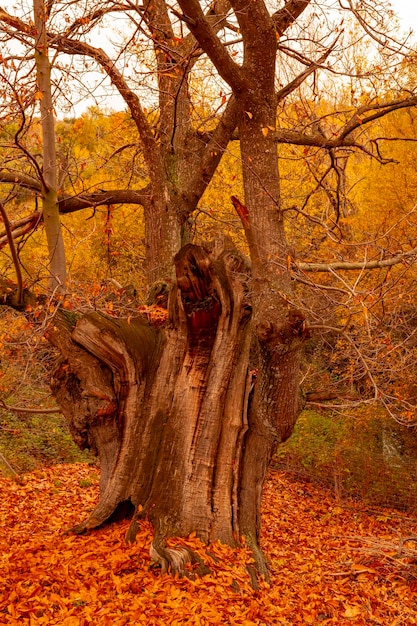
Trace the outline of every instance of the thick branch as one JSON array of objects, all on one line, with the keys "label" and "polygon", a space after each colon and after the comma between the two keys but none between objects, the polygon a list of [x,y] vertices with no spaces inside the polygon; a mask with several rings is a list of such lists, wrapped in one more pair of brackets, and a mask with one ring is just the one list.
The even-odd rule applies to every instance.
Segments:
[{"label": "thick branch", "polygon": [[[270,130],[269,136],[275,139],[276,143],[281,143],[324,148],[353,147],[364,149],[357,141],[349,136],[356,130],[390,113],[403,108],[409,108],[417,106],[417,96],[413,96],[405,99],[401,99],[379,104],[365,105],[359,108],[336,136],[330,138],[325,136],[324,132],[311,134],[285,129]],[[232,136],[232,140],[240,140],[239,132],[236,129]],[[290,87],[287,86],[277,94],[279,96]],[[375,112],[371,115],[364,115],[371,111]],[[382,138],[387,141],[390,138]]]},{"label": "thick branch", "polygon": [[[200,167],[196,169],[194,175],[191,179],[185,194],[187,198],[191,200],[190,206],[194,206],[202,196],[207,186],[210,182],[228,144],[231,138],[237,122],[237,103],[235,97],[231,96],[223,113],[205,148],[201,158]],[[191,199],[194,197],[196,200],[195,204]]]},{"label": "thick branch", "polygon": [[6,236],[10,249],[15,270],[17,282],[17,304],[20,305],[22,304],[23,289],[23,282],[22,273],[18,256],[14,242],[10,222],[6,211],[2,203],[0,201],[0,214],[3,220],[5,226]]},{"label": "thick branch", "polygon": [[34,38],[36,32],[33,24],[28,25],[22,20],[18,18],[7,13],[4,9],[0,7],[0,21],[10,26],[14,29],[20,33],[27,34]]},{"label": "thick branch", "polygon": [[[35,212],[28,216],[11,225],[11,232],[13,240],[16,240],[32,231],[36,230],[37,226],[43,221],[43,217],[41,212]],[[0,232],[0,248],[8,243],[7,231]]]},{"label": "thick branch", "polygon": [[275,13],[273,14],[273,18],[278,35],[281,36],[294,21],[301,15],[311,2],[311,0],[288,0],[284,6]]},{"label": "thick branch", "polygon": [[[94,208],[101,206],[123,204],[130,204],[143,205],[149,197],[149,190],[146,186],[143,190],[111,190],[96,192],[89,194],[83,194],[79,196],[65,197],[59,200],[58,204],[59,208],[59,213],[62,215],[71,213],[88,208]],[[11,223],[11,230],[14,240],[26,234],[43,222],[43,214],[39,210],[17,221]],[[6,232],[0,232],[0,247],[7,242]]]},{"label": "thick branch", "polygon": [[149,188],[146,187],[140,190],[119,189],[113,190],[105,190],[98,192],[94,192],[90,194],[83,194],[78,196],[64,197],[59,200],[59,205],[60,213],[65,214],[75,212],[82,209],[113,204],[134,204],[143,205],[149,197]]},{"label": "thick branch", "polygon": [[43,190],[39,180],[21,172],[10,170],[6,170],[2,169],[0,172],[0,182],[18,185],[19,187],[26,188],[39,193]]},{"label": "thick branch", "polygon": [[210,22],[204,14],[199,3],[195,0],[179,0],[179,5],[187,19],[187,26],[203,49],[208,55],[222,77],[232,88],[236,92],[244,92],[248,85],[240,66],[233,61],[223,44],[213,31]]},{"label": "thick branch", "polygon": [[331,272],[337,270],[365,270],[378,269],[386,267],[391,267],[400,263],[404,263],[409,259],[413,260],[413,257],[417,257],[417,249],[411,249],[413,250],[384,259],[363,262],[353,262],[343,261],[331,263],[316,263],[296,262],[295,267],[305,272]]},{"label": "thick branch", "polygon": [[[417,105],[417,96],[412,96],[412,97],[379,104],[365,105],[359,108],[342,130],[339,135],[339,139],[343,140],[357,128],[376,120],[386,115],[391,112],[404,108],[409,108]],[[369,111],[376,111],[371,115],[365,116]]]}]

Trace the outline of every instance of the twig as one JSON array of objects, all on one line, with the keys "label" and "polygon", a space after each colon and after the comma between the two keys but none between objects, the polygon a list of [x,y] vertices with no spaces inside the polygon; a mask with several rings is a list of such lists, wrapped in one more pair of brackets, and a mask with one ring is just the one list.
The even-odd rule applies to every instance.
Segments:
[{"label": "twig", "polygon": [[18,474],[13,468],[2,453],[0,451],[0,459],[8,468],[15,476],[18,476]]},{"label": "twig", "polygon": [[8,411],[19,413],[34,414],[52,414],[61,413],[61,411],[58,407],[56,408],[44,408],[46,409],[33,408],[13,407],[8,405],[2,400],[0,400],[0,407]]}]

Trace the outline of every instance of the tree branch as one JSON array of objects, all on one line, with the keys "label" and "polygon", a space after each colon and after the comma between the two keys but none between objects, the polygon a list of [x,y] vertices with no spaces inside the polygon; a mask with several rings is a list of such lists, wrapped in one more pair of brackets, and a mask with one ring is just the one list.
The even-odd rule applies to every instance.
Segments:
[{"label": "tree branch", "polygon": [[149,170],[155,173],[159,172],[161,166],[158,147],[150,125],[143,110],[138,96],[129,87],[124,77],[108,55],[100,48],[96,48],[86,43],[65,37],[57,37],[51,39],[51,47],[55,48],[63,52],[71,55],[76,54],[94,59],[105,71],[112,83],[117,89],[129,108],[137,127],[143,144],[145,148],[144,152],[144,156],[148,164]]},{"label": "tree branch", "polygon": [[[149,195],[149,190],[147,186],[143,189],[138,191],[132,190],[110,190],[97,192],[70,197],[63,197],[58,202],[59,214],[67,214],[88,208],[95,208],[99,206],[104,206],[112,204],[130,204],[143,205]],[[37,211],[17,221],[10,224],[13,239],[15,240],[33,230],[43,221],[42,212]],[[0,233],[0,248],[8,242],[7,235],[4,231]]]},{"label": "tree branch", "polygon": [[341,34],[340,32],[335,40],[329,47],[324,54],[320,56],[318,60],[313,62],[302,72],[294,79],[291,81],[277,93],[277,98],[278,102],[282,100],[291,93],[304,82],[306,78],[319,68],[332,52]]},{"label": "tree branch", "polygon": [[37,35],[33,24],[28,25],[22,20],[18,18],[7,13],[4,9],[0,7],[0,20],[20,33],[23,33],[29,35],[33,38]]},{"label": "tree branch", "polygon": [[53,408],[35,408],[19,407],[11,406],[7,405],[4,401],[0,400],[0,407],[5,410],[13,413],[22,414],[55,414],[62,413],[59,407]]},{"label": "tree branch", "polygon": [[[380,118],[394,111],[404,108],[409,108],[417,105],[417,96],[412,96],[407,98],[379,104],[365,105],[359,108],[352,117],[339,134],[339,139],[343,140],[356,129]],[[376,112],[366,117],[362,117],[367,113],[376,110]]]},{"label": "tree branch", "polygon": [[[212,179],[213,174],[225,151],[237,122],[237,105],[235,97],[232,95],[229,100],[215,130],[211,133],[210,138],[204,149],[201,159],[200,167],[195,172],[187,187],[185,194],[190,200],[193,196],[198,201],[202,196],[205,189]],[[196,204],[190,201],[190,207]]]},{"label": "tree branch", "polygon": [[24,188],[28,189],[35,192],[40,193],[42,190],[39,180],[19,171],[0,169],[0,182],[12,184]]},{"label": "tree branch", "polygon": [[248,85],[241,67],[233,61],[223,44],[214,32],[207,17],[204,14],[199,3],[195,0],[179,0],[179,4],[184,16],[190,20],[187,25],[199,44],[208,55],[222,77],[232,88],[235,92],[243,92]]},{"label": "tree branch", "polygon": [[324,263],[294,262],[294,268],[307,272],[331,272],[337,270],[366,270],[379,269],[396,265],[404,262],[413,257],[417,257],[417,247],[411,250],[385,259],[368,261],[356,262],[340,261],[332,263]]},{"label": "tree branch", "polygon": [[[417,106],[417,95],[405,99],[395,100],[391,102],[371,105],[365,105],[361,107],[354,113],[349,121],[340,131],[337,135],[331,138],[327,137],[324,133],[318,133],[310,134],[299,131],[284,129],[270,130],[270,136],[278,143],[325,148],[330,149],[334,148],[353,147],[364,151],[371,156],[375,157],[355,140],[349,137],[354,131],[390,113],[403,108],[409,108]],[[381,140],[416,141],[409,138],[379,138],[371,141],[375,142]],[[231,140],[240,140],[237,128],[233,134]],[[366,117],[360,117],[367,112],[376,110],[376,112]],[[287,86],[282,91],[287,90]]]},{"label": "tree branch", "polygon": [[22,304],[23,296],[23,279],[19,260],[15,246],[9,219],[6,211],[4,207],[3,203],[0,202],[0,213],[3,220],[5,226],[5,230],[7,239],[10,249],[15,270],[17,283],[17,293],[16,298],[18,307]]},{"label": "tree branch", "polygon": [[83,194],[76,196],[59,198],[59,207],[60,213],[65,214],[75,212],[82,209],[113,204],[132,204],[143,205],[145,201],[149,198],[149,188],[148,186],[140,190],[104,190],[87,194]]},{"label": "tree branch", "polygon": [[278,36],[281,36],[304,11],[308,6],[312,0],[288,0],[283,7],[272,15]]}]

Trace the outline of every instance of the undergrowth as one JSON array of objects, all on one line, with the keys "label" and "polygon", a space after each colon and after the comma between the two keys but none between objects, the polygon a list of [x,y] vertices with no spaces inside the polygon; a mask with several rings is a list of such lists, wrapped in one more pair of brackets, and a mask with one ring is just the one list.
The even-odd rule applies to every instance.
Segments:
[{"label": "undergrowth", "polygon": [[279,447],[274,457],[274,464],[282,469],[300,474],[309,479],[331,487],[338,499],[348,496],[361,498],[366,504],[381,506],[393,506],[399,509],[417,511],[417,433],[413,430],[396,423],[382,412],[375,409],[373,411],[356,409],[354,413],[344,414],[335,414],[330,412],[304,411],[299,418],[292,436],[287,442]]},{"label": "undergrowth", "polygon": [[0,409],[0,473],[6,476],[16,473],[22,473],[34,470],[39,467],[65,463],[92,462],[93,458],[90,453],[79,450],[73,441],[62,416],[58,414],[41,414],[19,415]]},{"label": "undergrowth", "polygon": [[[44,409],[51,409],[54,405],[48,383],[50,372],[56,358],[56,354],[35,327],[30,325],[22,315],[4,307],[0,313],[0,473],[7,476],[31,471],[42,466],[66,463],[93,461],[89,453],[80,451],[73,442],[64,418],[60,413],[43,413]],[[7,407],[17,407],[32,411],[39,410],[39,413],[17,413]]]}]

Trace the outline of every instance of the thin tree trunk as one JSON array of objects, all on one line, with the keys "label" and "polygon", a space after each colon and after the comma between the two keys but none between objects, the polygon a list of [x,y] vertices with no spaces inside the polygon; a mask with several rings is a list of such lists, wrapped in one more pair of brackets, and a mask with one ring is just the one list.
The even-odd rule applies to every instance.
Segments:
[{"label": "thin tree trunk", "polygon": [[42,202],[43,218],[48,247],[50,268],[50,278],[49,285],[52,290],[64,291],[66,282],[66,262],[64,245],[60,223],[57,190],[57,175],[54,108],[52,100],[51,67],[49,59],[46,27],[47,15],[44,0],[33,0],[34,21],[38,36],[35,48],[35,57],[38,89],[35,95],[39,100],[41,119],[43,150],[42,189]]}]

